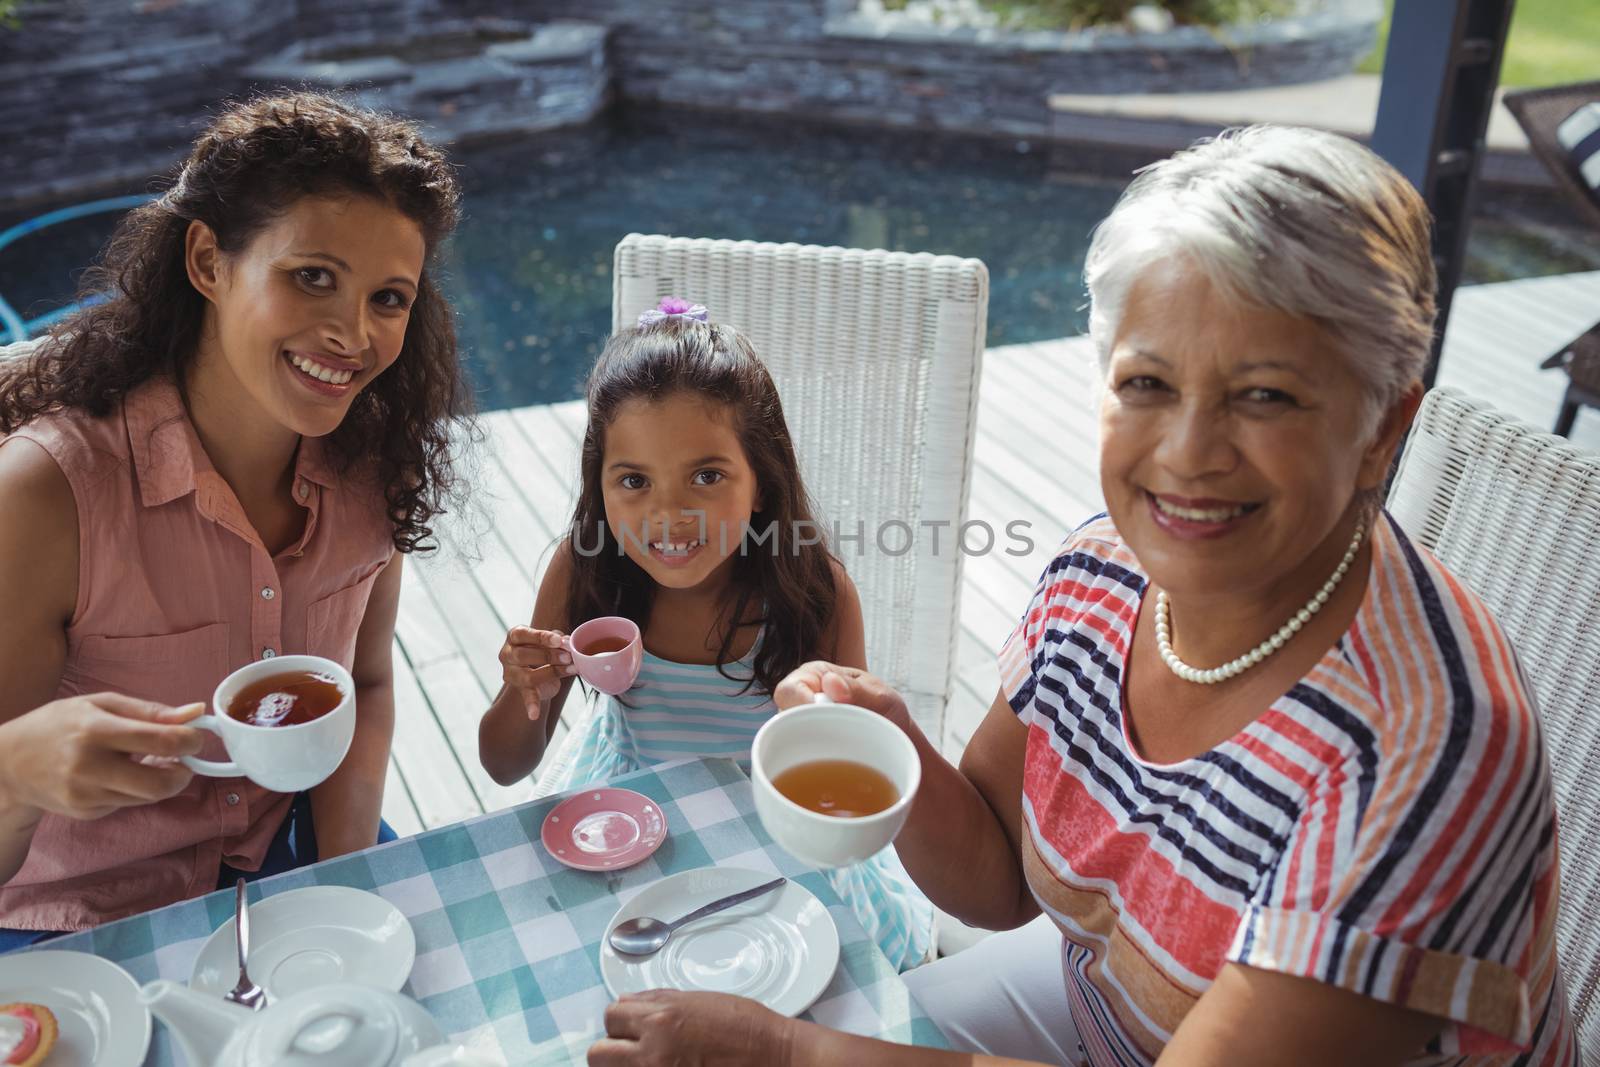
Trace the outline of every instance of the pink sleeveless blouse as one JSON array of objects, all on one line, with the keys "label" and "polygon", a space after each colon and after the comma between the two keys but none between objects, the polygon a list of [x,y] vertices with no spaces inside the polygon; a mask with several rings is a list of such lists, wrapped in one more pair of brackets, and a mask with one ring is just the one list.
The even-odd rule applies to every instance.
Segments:
[{"label": "pink sleeveless blouse", "polygon": [[[207,700],[222,677],[251,661],[295,652],[321,655],[350,667],[370,590],[394,550],[380,487],[341,476],[328,463],[320,440],[302,439],[291,492],[307,513],[302,538],[275,556],[267,552],[231,489],[210,464],[173,382],[160,378],[139,387],[106,418],[69,410],[42,417],[13,434],[44,449],[63,471],[77,500],[80,578],[58,697],[110,690],[174,705]],[[161,803],[122,810],[92,822],[45,816],[22,870],[0,890],[0,927],[52,930],[83,928],[212,891],[224,860],[239,869],[257,870],[293,799],[243,780],[196,777],[180,794]],[[203,755],[222,758],[221,743],[212,738]]]}]

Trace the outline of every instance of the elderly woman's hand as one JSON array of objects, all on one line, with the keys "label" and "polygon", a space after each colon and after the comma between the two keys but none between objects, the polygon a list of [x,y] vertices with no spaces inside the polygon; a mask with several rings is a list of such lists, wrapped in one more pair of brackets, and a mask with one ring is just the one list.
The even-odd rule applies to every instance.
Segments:
[{"label": "elderly woman's hand", "polygon": [[821,661],[811,661],[794,670],[779,683],[774,692],[774,699],[780,710],[814,702],[819,694],[836,703],[853,704],[878,713],[906,730],[910,725],[911,718],[903,697],[885,682],[866,671]]},{"label": "elderly woman's hand", "polygon": [[757,1064],[763,1067],[782,1067],[789,1062],[792,1021],[751,1000],[725,994],[656,990],[622,997],[607,1008],[604,1019],[608,1037],[592,1046],[587,1057],[590,1067],[674,1067]]}]

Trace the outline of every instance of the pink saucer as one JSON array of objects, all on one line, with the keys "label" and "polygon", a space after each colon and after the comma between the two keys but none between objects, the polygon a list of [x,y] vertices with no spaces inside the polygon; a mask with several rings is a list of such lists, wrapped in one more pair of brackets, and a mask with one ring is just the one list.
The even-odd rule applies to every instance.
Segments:
[{"label": "pink saucer", "polygon": [[650,856],[666,837],[665,820],[659,806],[648,797],[629,790],[608,787],[587,790],[570,797],[555,807],[546,818],[541,829],[541,840],[551,856],[568,866],[587,871],[609,871],[631,866]]}]

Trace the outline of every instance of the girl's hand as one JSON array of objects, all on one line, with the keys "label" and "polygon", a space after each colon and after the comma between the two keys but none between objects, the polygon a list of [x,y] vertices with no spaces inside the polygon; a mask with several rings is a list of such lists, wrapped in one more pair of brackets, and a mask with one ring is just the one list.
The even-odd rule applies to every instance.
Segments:
[{"label": "girl's hand", "polygon": [[120,808],[165,800],[182,790],[192,778],[192,771],[173,760],[199,752],[206,734],[184,725],[205,710],[204,703],[175,708],[111,693],[65,698],[40,707],[0,726],[0,798],[26,809],[85,820],[99,818]]},{"label": "girl's hand", "polygon": [[505,684],[520,694],[527,709],[529,719],[536,721],[541,717],[544,705],[556,696],[564,679],[576,673],[571,656],[561,645],[563,634],[555,630],[538,630],[528,626],[518,626],[511,629],[499,653]]},{"label": "girl's hand", "polygon": [[906,704],[899,693],[880,679],[864,670],[814,660],[792,671],[775,689],[774,698],[780,710],[814,702],[821,696],[834,703],[853,704],[878,713],[904,729],[909,729],[911,719]]},{"label": "girl's hand", "polygon": [[608,1036],[589,1049],[589,1067],[676,1067],[680,1065],[708,1065],[760,1064],[764,1067],[780,1067],[789,1062],[793,1027],[792,1021],[753,1001],[728,994],[654,990],[622,997],[608,1007],[603,1018]]}]

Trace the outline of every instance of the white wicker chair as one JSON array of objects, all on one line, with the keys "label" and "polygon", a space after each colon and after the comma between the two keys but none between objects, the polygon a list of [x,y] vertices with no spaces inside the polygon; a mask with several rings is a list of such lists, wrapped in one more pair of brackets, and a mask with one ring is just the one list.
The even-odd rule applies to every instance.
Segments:
[{"label": "white wicker chair", "polygon": [[30,355],[47,339],[43,336],[23,341],[0,346],[0,362],[10,359],[21,359]]},{"label": "white wicker chair", "polygon": [[[962,557],[953,540],[966,518],[988,297],[987,269],[977,260],[934,255],[631,234],[620,242],[615,252],[613,329],[628,326],[663,296],[678,295],[706,304],[714,320],[734,325],[750,337],[779,388],[807,484],[826,528],[836,524],[849,537],[864,523],[866,541],[833,545],[860,589],[865,619],[869,665],[907,697],[914,715],[931,738],[939,739],[953,675]],[[879,550],[874,533],[895,520],[917,532],[916,548],[896,557]],[[943,520],[938,554],[931,551],[931,531],[918,524]],[[883,542],[893,551],[905,543],[904,531],[890,527]]]},{"label": "white wicker chair", "polygon": [[1560,956],[1585,1058],[1600,1061],[1600,929],[1591,911],[1600,901],[1600,730],[1600,628],[1588,618],[1600,603],[1600,455],[1575,449],[1566,440],[1523,425],[1453,390],[1436,389],[1424,399],[1389,497],[1389,507],[1407,533],[1427,547],[1488,604],[1514,643],[1537,700],[1552,766],[1560,824],[1562,906],[1558,928]]}]

